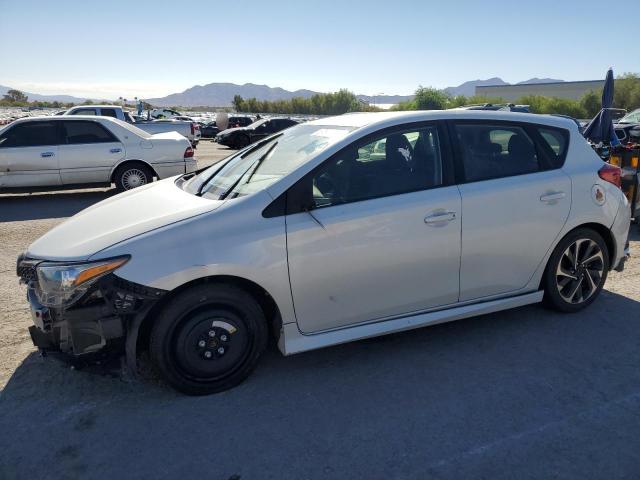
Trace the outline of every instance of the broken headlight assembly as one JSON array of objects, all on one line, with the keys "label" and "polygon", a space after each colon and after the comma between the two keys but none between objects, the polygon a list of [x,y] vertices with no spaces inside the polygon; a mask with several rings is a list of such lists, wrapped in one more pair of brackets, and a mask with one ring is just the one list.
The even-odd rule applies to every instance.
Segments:
[{"label": "broken headlight assembly", "polygon": [[42,305],[49,307],[67,307],[78,301],[97,280],[124,265],[130,258],[129,256],[87,262],[76,263],[52,262],[41,262],[36,266],[37,283],[36,294],[39,301]]}]

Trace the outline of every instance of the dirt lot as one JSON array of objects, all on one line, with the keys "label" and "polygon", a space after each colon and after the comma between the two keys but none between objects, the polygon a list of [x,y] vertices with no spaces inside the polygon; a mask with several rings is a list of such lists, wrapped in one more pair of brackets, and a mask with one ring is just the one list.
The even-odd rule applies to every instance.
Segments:
[{"label": "dirt lot", "polygon": [[[0,196],[0,405],[0,478],[174,478],[180,476],[212,479],[389,478],[639,478],[640,470],[640,233],[636,225],[632,231],[632,257],[623,273],[612,273],[601,298],[585,312],[564,316],[533,306],[285,358],[270,350],[254,375],[239,388],[215,396],[191,398],[176,394],[149,375],[138,383],[119,376],[72,370],[53,360],[39,358],[28,337],[29,311],[15,274],[15,258],[28,244],[70,215],[112,194],[104,188],[71,192]],[[202,166],[227,155],[229,151],[204,142],[196,153]]]}]

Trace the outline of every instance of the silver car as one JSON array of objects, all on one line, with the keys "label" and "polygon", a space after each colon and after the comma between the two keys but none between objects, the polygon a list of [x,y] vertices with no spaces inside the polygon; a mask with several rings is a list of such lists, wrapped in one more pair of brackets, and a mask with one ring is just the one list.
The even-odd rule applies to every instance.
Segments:
[{"label": "silver car", "polygon": [[0,130],[0,193],[21,190],[70,188],[92,186],[110,186],[113,182],[119,190],[127,190],[153,181],[154,177],[161,179],[194,171],[196,167],[193,148],[187,139],[175,131],[152,135],[134,126],[111,117],[99,116],[51,116],[19,119]]},{"label": "silver car", "polygon": [[34,344],[42,349],[62,351],[79,363],[123,352],[134,372],[139,349],[147,349],[160,375],[175,388],[190,395],[217,392],[236,386],[252,372],[272,335],[284,355],[540,302],[565,312],[577,312],[597,299],[611,268],[622,269],[628,252],[629,204],[620,189],[620,169],[602,162],[569,120],[557,117],[503,112],[461,111],[350,114],[299,125],[254,144],[209,169],[149,184],[103,201],[69,219],[32,244],[18,260],[18,274],[27,285],[34,323],[30,330]]}]

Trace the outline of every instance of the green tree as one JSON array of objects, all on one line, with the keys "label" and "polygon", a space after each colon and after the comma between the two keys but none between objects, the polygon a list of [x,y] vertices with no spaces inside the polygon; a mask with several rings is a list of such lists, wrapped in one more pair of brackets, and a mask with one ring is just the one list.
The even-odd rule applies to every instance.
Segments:
[{"label": "green tree", "polygon": [[243,111],[243,98],[239,95],[236,94],[233,99],[232,103],[236,111],[241,112]]},{"label": "green tree", "polygon": [[448,96],[444,91],[429,87],[424,87],[420,86],[415,93],[414,102],[417,110],[441,110],[446,108],[449,100]]},{"label": "green tree", "polygon": [[9,102],[15,102],[17,103],[22,102],[26,102],[28,101],[28,97],[22,92],[18,90],[12,89],[11,89],[7,91],[8,92],[4,95],[4,99]]},{"label": "green tree", "polygon": [[601,96],[602,92],[601,90],[597,92],[595,91],[590,91],[586,93],[581,97],[580,101],[580,105],[584,111],[587,118],[590,118],[595,116],[601,108]]}]

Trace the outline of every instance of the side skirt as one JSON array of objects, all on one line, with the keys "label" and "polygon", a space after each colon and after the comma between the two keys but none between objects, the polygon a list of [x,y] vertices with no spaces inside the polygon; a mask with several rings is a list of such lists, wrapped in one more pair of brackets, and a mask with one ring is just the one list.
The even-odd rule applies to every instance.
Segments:
[{"label": "side skirt", "polygon": [[544,291],[538,291],[529,294],[461,306],[409,316],[326,331],[313,334],[301,334],[296,323],[283,324],[282,334],[277,345],[283,354],[288,355],[362,339],[438,324],[514,308],[530,304],[541,302],[543,297]]}]

